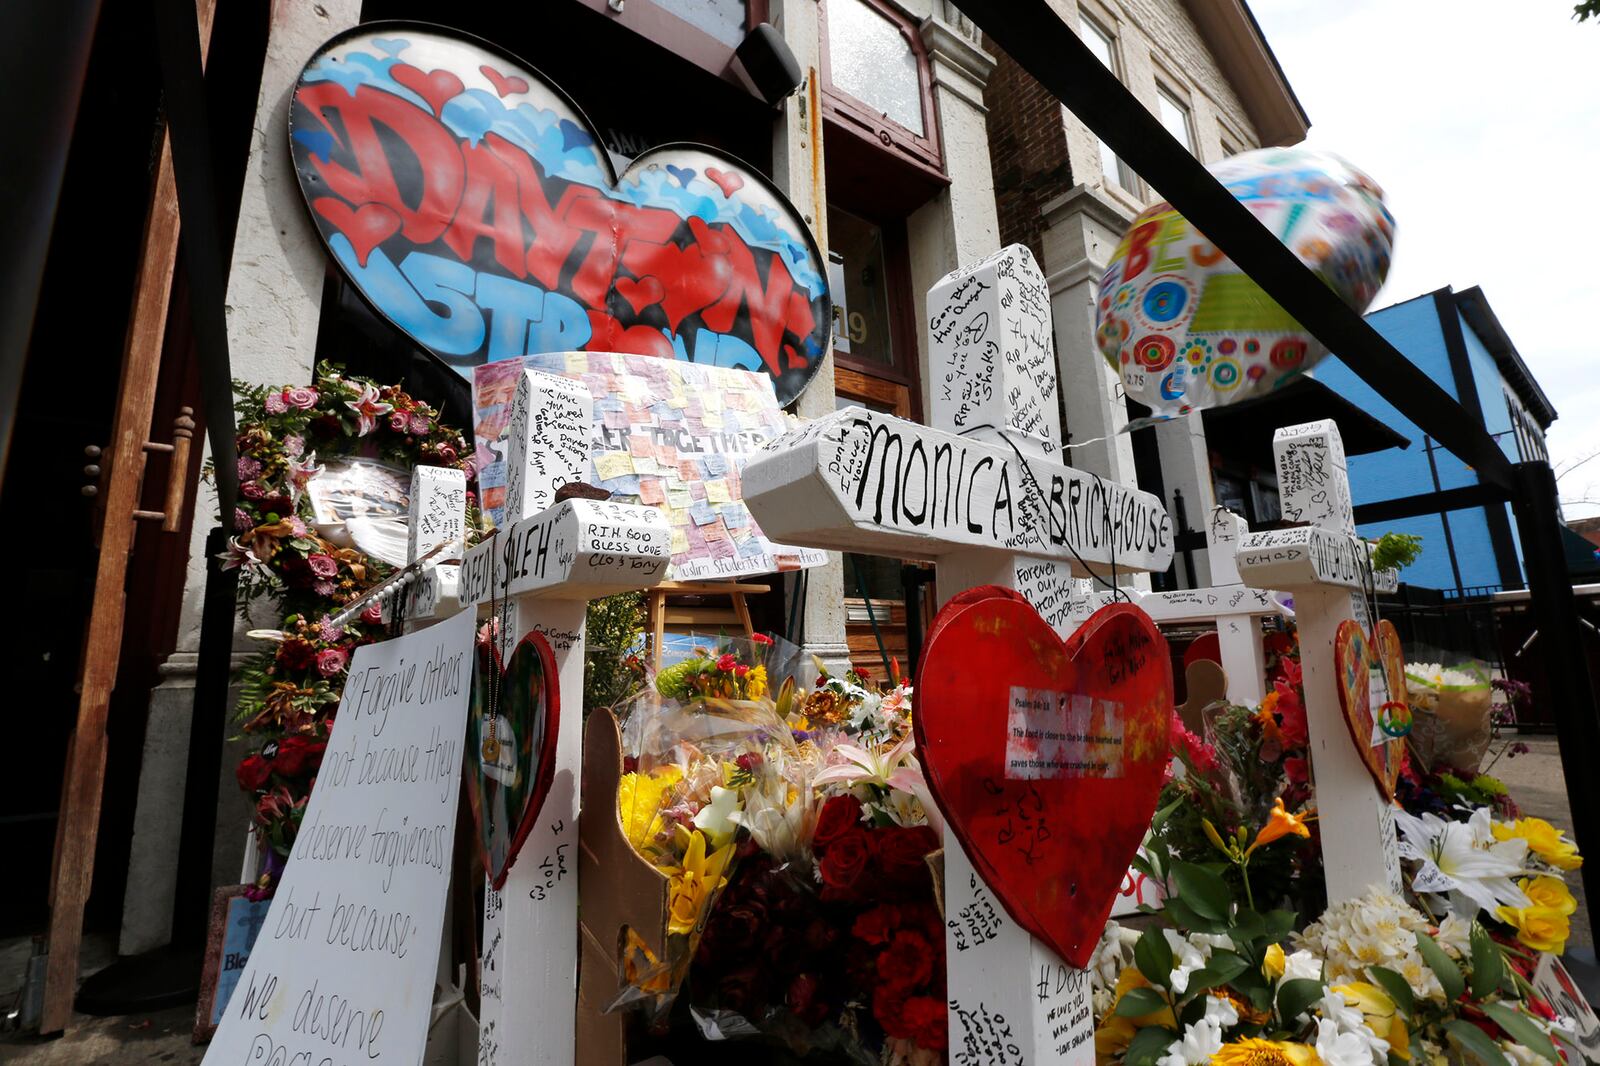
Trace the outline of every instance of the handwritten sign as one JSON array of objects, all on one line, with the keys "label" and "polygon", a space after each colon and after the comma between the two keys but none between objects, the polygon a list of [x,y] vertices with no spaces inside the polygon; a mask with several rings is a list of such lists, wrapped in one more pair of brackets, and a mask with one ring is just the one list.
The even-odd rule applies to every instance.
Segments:
[{"label": "handwritten sign", "polygon": [[519,522],[487,538],[468,552],[462,567],[458,593],[463,607],[468,609],[497,598],[544,593],[567,600],[588,600],[655,583],[668,564],[668,530],[656,509],[606,501],[571,499]]},{"label": "handwritten sign", "polygon": [[[576,352],[530,357],[479,367],[474,376],[475,436],[486,510],[499,522],[501,513],[533,513],[554,500],[529,508],[501,507],[516,480],[507,467],[542,456],[570,454],[567,441],[577,439],[586,458],[560,479],[589,481],[613,493],[613,499],[659,508],[672,525],[669,580],[721,579],[821,565],[825,553],[772,543],[749,514],[742,497],[742,472],[749,455],[790,428],[793,420],[782,411],[769,378],[739,370],[637,356]],[[525,411],[517,408],[516,383],[527,367],[573,391],[583,386],[594,398],[592,419],[552,386]],[[540,446],[517,451],[511,443],[528,437],[519,428],[526,421],[545,423],[549,430],[531,435]]]},{"label": "handwritten sign", "polygon": [[324,762],[282,880],[204,1062],[213,1066],[281,1066],[302,1062],[416,1064],[424,1051],[452,853],[470,677],[474,615],[464,611],[430,629],[356,650]]},{"label": "handwritten sign", "polygon": [[1025,461],[1007,446],[983,443],[852,405],[768,443],[744,468],[745,496],[753,513],[774,536],[825,547],[931,558],[966,547],[984,547],[1055,559],[1083,578],[1091,566],[1160,571],[1169,566],[1174,552],[1170,519],[1156,496],[1047,460]]}]

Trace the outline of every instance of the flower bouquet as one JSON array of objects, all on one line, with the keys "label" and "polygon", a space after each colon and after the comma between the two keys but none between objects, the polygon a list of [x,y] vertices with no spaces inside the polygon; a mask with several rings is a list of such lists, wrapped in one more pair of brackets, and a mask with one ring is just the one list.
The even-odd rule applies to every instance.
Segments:
[{"label": "flower bouquet", "polygon": [[1480,663],[1470,663],[1448,668],[1437,662],[1408,662],[1405,669],[1407,693],[1406,698],[1413,712],[1413,725],[1408,740],[1409,746],[1423,765],[1430,768],[1442,764],[1463,769],[1475,775],[1486,753],[1492,737],[1491,701],[1492,691],[1490,679]]}]

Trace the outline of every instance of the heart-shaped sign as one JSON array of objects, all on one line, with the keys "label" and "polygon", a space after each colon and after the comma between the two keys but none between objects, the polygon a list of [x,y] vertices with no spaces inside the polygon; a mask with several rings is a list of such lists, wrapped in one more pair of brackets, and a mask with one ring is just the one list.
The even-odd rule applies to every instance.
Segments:
[{"label": "heart-shaped sign", "polygon": [[557,670],[551,648],[543,635],[532,631],[520,641],[504,666],[493,641],[480,641],[477,646],[468,731],[468,765],[475,771],[468,793],[479,834],[480,851],[492,888],[502,887],[524,841],[534,825],[553,781],[560,705]]},{"label": "heart-shaped sign", "polygon": [[[1406,755],[1406,744],[1397,730],[1390,734],[1397,738],[1374,746],[1372,742],[1375,733],[1385,732],[1379,727],[1386,700],[1404,702],[1406,698],[1405,665],[1400,638],[1392,622],[1386,619],[1378,621],[1375,639],[1369,639],[1356,619],[1347,619],[1337,628],[1335,644],[1336,668],[1341,708],[1352,740],[1367,770],[1385,797],[1392,802]],[[1387,683],[1387,699],[1382,686],[1384,679]]]},{"label": "heart-shaped sign", "polygon": [[933,797],[974,865],[1014,919],[1075,967],[1086,966],[1129,866],[1154,814],[1168,757],[1174,685],[1166,642],[1148,616],[1129,603],[1102,607],[1064,642],[1032,606],[1011,590],[987,587],[966,591],[948,602],[932,625],[917,679],[918,710],[914,720],[917,751]]},{"label": "heart-shaped sign", "polygon": [[367,23],[332,38],[309,60],[296,86],[289,118],[295,168],[317,228],[348,279],[378,311],[425,348],[463,372],[487,361],[533,354],[582,350],[646,354],[755,371],[771,377],[780,404],[788,405],[809,383],[829,348],[832,313],[825,265],[805,221],[771,182],[735,159],[702,146],[666,145],[643,153],[619,177],[596,130],[566,95],[518,58],[474,37],[411,23]]}]

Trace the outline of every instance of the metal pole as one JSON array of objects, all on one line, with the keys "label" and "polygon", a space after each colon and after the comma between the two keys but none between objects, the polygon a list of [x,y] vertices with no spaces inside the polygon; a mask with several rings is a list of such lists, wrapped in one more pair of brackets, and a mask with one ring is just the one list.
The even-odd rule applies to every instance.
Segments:
[{"label": "metal pole", "polygon": [[[1582,853],[1600,854],[1600,777],[1591,769],[1595,753],[1600,751],[1600,723],[1577,606],[1565,560],[1554,472],[1546,462],[1522,462],[1514,467],[1515,494],[1514,505],[1527,573],[1532,618],[1540,638],[1536,643],[1550,691],[1574,836]],[[1591,921],[1600,902],[1600,863],[1588,860],[1580,869]]]}]

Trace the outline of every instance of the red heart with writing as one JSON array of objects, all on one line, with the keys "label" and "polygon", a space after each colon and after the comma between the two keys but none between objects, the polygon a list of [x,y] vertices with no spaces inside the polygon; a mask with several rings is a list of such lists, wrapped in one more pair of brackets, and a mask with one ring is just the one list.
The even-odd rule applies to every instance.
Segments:
[{"label": "red heart with writing", "polygon": [[[517,57],[476,39],[418,23],[374,22],[351,28],[325,42],[308,61],[290,101],[289,132],[296,173],[308,201],[335,197],[353,210],[370,203],[390,208],[401,220],[398,234],[356,256],[326,212],[312,212],[316,225],[350,284],[388,321],[465,376],[489,360],[572,350],[633,352],[764,373],[782,405],[792,402],[813,378],[827,352],[832,315],[826,264],[804,217],[761,172],[697,144],[670,144],[641,152],[618,174],[604,137],[569,97]],[[659,298],[645,279],[653,276],[663,289]]]},{"label": "red heart with writing", "polygon": [[520,77],[503,75],[489,65],[485,64],[479,67],[480,72],[490,81],[498,96],[503,98],[512,93],[526,93],[530,89],[527,81]]},{"label": "red heart with writing", "polygon": [[[1336,630],[1335,663],[1341,709],[1352,740],[1364,765],[1387,800],[1394,802],[1397,783],[1404,764],[1407,746],[1400,736],[1374,747],[1371,742],[1377,721],[1384,711],[1385,696],[1381,683],[1387,682],[1388,699],[1404,703],[1406,699],[1405,664],[1400,637],[1392,622],[1386,619],[1378,622],[1375,640],[1369,639],[1356,619],[1346,619]],[[1374,692],[1374,682],[1383,678]]]},{"label": "red heart with writing", "polygon": [[353,209],[343,201],[332,197],[323,197],[313,203],[314,210],[330,222],[349,239],[359,263],[365,267],[370,251],[398,231],[402,221],[397,213],[385,205],[372,203]]},{"label": "red heart with writing", "polygon": [[745,185],[743,177],[736,173],[732,173],[716,167],[706,167],[705,172],[706,177],[715,183],[722,191],[725,197],[730,197]]},{"label": "red heart with writing", "polygon": [[504,666],[495,643],[483,639],[477,643],[468,726],[468,766],[474,773],[468,789],[473,816],[479,832],[480,854],[492,888],[501,888],[546,799],[553,782],[559,725],[560,696],[556,665],[550,645],[542,634],[532,631],[521,640]]},{"label": "red heart with writing", "polygon": [[1174,684],[1166,642],[1148,616],[1129,603],[1102,607],[1064,642],[1032,606],[1011,590],[988,587],[968,591],[945,605],[932,625],[917,678],[916,750],[935,801],[973,864],[1013,919],[1077,968],[1086,966],[1132,860],[1150,826],[1168,762]]},{"label": "red heart with writing", "polygon": [[637,314],[644,308],[660,302],[665,294],[665,288],[656,276],[648,276],[636,279],[623,276],[616,279],[615,289]]},{"label": "red heart with writing", "polygon": [[439,69],[426,73],[415,67],[405,64],[394,64],[389,73],[393,81],[415,92],[426,101],[436,116],[440,114],[445,103],[464,92],[464,85],[459,76],[447,70]]}]

